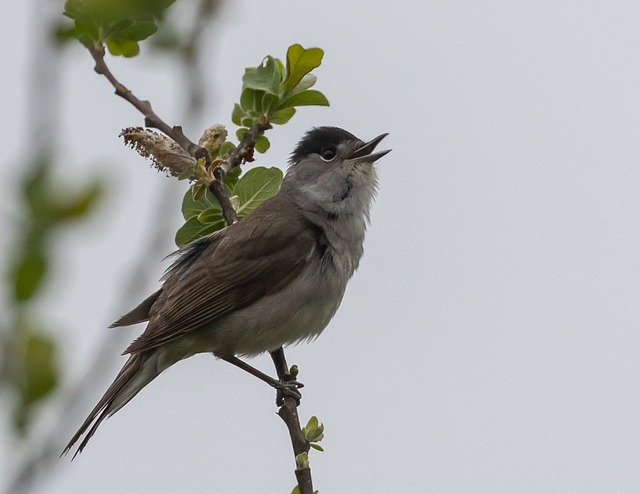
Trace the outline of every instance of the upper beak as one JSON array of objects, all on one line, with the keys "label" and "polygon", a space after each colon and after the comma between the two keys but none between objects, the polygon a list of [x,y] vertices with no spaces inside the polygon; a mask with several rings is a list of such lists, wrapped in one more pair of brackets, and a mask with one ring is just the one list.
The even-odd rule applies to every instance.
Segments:
[{"label": "upper beak", "polygon": [[392,150],[388,149],[377,153],[373,153],[376,147],[389,133],[384,133],[361,146],[348,156],[348,159],[357,159],[360,161],[370,162],[374,162],[382,157]]}]

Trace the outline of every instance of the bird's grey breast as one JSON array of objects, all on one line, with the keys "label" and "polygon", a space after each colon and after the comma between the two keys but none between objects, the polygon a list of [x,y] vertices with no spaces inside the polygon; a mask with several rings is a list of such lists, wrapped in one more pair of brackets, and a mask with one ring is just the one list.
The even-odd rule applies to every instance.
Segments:
[{"label": "bird's grey breast", "polygon": [[296,278],[288,285],[279,291],[263,297],[249,306],[226,315],[215,323],[215,331],[208,332],[214,353],[220,355],[255,355],[294,343],[315,338],[324,330],[336,312],[342,299],[348,279],[344,271],[329,258],[326,249],[316,244],[309,250],[304,267]]}]

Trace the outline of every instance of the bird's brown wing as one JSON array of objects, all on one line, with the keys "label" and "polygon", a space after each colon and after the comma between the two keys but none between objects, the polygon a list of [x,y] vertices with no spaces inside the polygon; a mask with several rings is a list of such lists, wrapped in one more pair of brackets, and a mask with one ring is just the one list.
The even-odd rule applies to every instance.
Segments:
[{"label": "bird's brown wing", "polygon": [[125,353],[135,353],[151,349],[180,337],[191,331],[206,325],[225,314],[247,306],[264,296],[281,290],[294,280],[303,268],[309,256],[316,247],[316,231],[305,227],[305,220],[301,215],[295,214],[282,215],[282,209],[288,206],[276,197],[261,206],[261,214],[255,215],[256,211],[242,220],[242,229],[236,224],[213,236],[207,245],[205,239],[192,247],[195,251],[186,250],[168,271],[162,291],[149,310],[149,323],[143,334],[128,347]]}]

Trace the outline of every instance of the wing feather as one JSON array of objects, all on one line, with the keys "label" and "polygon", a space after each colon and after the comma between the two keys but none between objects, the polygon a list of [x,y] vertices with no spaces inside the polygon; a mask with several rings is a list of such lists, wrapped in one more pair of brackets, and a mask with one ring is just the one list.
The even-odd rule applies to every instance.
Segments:
[{"label": "wing feather", "polygon": [[187,251],[169,269],[161,292],[149,312],[149,323],[144,333],[129,346],[124,353],[135,353],[151,349],[171,341],[208,324],[221,316],[249,305],[264,296],[281,290],[291,283],[301,271],[316,246],[315,231],[304,227],[306,221],[302,215],[294,211],[286,211],[291,214],[282,215],[283,209],[291,207],[276,196],[261,206],[261,214],[255,211],[240,222],[214,234],[207,244],[204,240],[192,251]]}]

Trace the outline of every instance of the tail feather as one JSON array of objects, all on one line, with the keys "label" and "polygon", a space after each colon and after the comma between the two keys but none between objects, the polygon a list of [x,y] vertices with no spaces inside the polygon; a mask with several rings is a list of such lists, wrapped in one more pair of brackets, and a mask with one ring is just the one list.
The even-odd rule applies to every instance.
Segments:
[{"label": "tail feather", "polygon": [[145,351],[131,356],[120,371],[111,385],[67,445],[60,456],[66,455],[80,438],[85,435],[73,457],[74,458],[83,450],[103,420],[115,413],[133,398],[139,391],[156,377],[159,373],[156,365],[143,365],[149,360],[150,354]]},{"label": "tail feather", "polygon": [[122,316],[108,327],[112,328],[126,326],[148,321],[150,317],[150,313],[151,309],[161,294],[163,289],[160,289],[148,297],[132,310],[126,314]]}]

